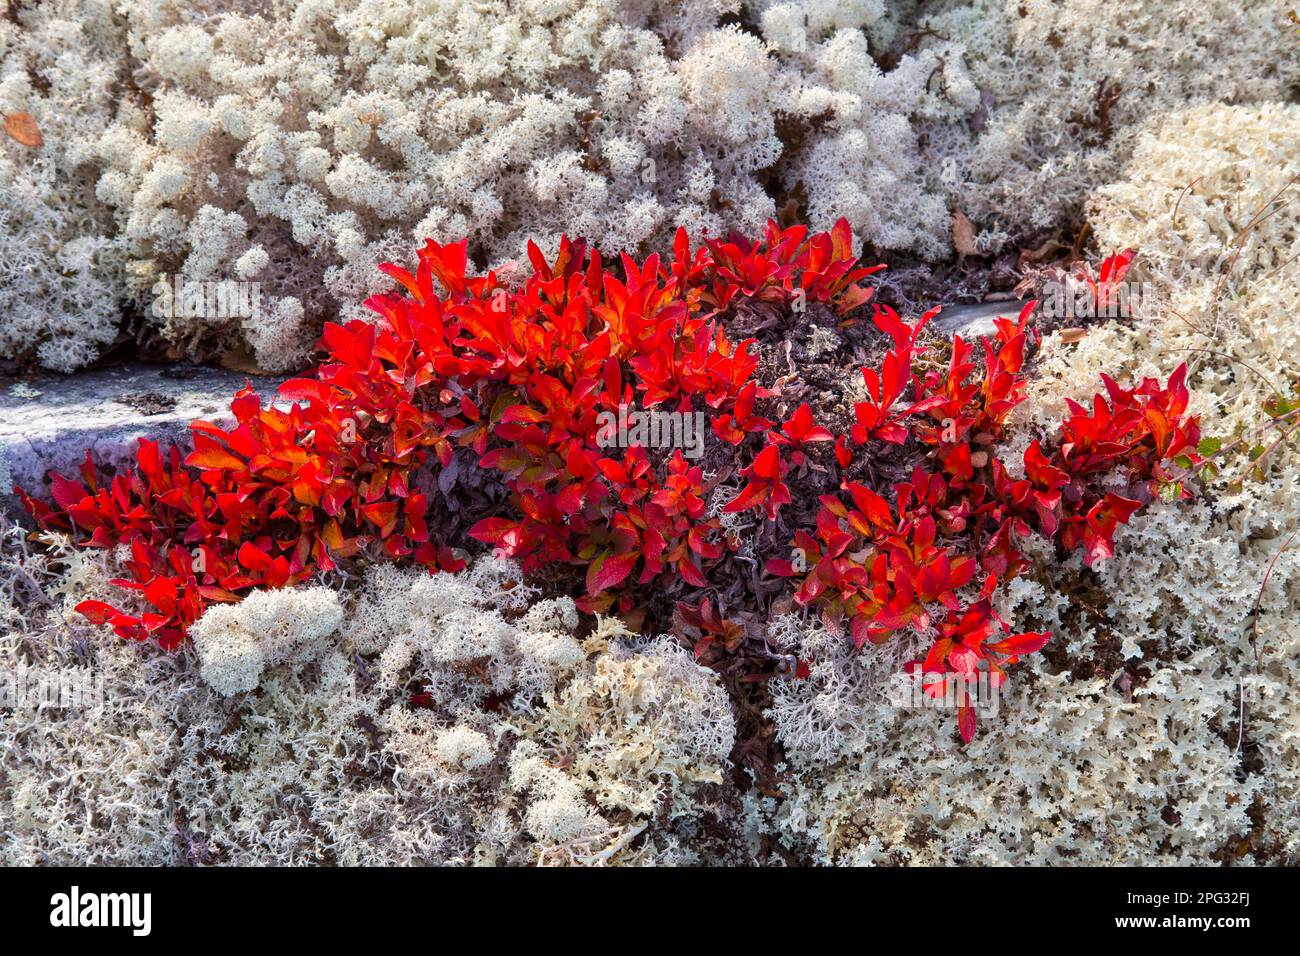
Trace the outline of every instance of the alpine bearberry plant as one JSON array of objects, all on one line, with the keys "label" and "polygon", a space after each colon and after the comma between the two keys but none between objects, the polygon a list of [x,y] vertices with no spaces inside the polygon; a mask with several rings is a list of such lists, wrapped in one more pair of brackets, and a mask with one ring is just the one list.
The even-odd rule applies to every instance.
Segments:
[{"label": "alpine bearberry plant", "polygon": [[[496,273],[468,276],[467,243],[425,244],[414,273],[384,265],[403,290],[369,299],[375,320],[325,325],[315,374],[283,383],[280,403],[263,404],[249,387],[235,395],[230,426],[195,421],[189,454],[141,441],[134,470],[105,481],[88,456],[79,481],[54,475],[51,503],[22,497],[34,517],[85,546],[129,549],[121,586],[138,592],[147,611],[135,614],[92,600],[77,609],[125,637],[175,647],[210,601],[235,601],[253,587],[285,587],[352,560],[395,559],[456,571],[467,556],[430,527],[445,476],[464,464],[496,479],[502,494],[468,535],[520,560],[526,573],[570,567],[583,579],[582,608],[632,613],[638,589],[694,587],[701,646],[731,648],[741,637],[708,598],[712,573],[740,543],[724,526],[724,515],[751,511],[776,530],[793,499],[790,482],[824,491],[814,527],[795,531],[798,560],[772,559],[766,570],[797,579],[795,599],[847,630],[858,645],[884,642],[907,628],[934,638],[919,668],[936,694],[949,677],[987,668],[1000,683],[1009,664],[1045,645],[1048,634],[1014,633],[991,607],[996,586],[1025,568],[1018,540],[1034,532],[1083,551],[1088,565],[1110,554],[1115,528],[1170,483],[1169,460],[1195,460],[1198,435],[1180,369],[1164,386],[1150,379],[1128,390],[1108,378],[1090,410],[1075,403],[1057,435],[1025,452],[1022,479],[1013,479],[996,453],[1009,413],[1023,398],[1030,305],[976,347],[955,337],[946,370],[927,366],[922,334],[936,309],[910,325],[888,308],[874,308],[874,323],[891,343],[878,368],[862,369],[866,393],[846,434],[834,434],[807,403],[783,412],[778,388],[759,384],[757,342],[728,331],[738,308],[830,308],[846,328],[872,295],[852,250],[849,226],[842,220],[827,234],[769,224],[761,241],[710,240],[695,249],[679,229],[671,260],[622,258],[614,267],[582,241],[562,237],[553,262],[529,244],[530,276],[509,288]],[[714,502],[717,478],[678,448],[607,447],[601,421],[637,406],[710,418],[712,435],[734,452],[728,468],[743,484],[733,498]],[[882,446],[907,446],[917,453],[910,477],[889,490],[847,478],[853,465]],[[974,734],[974,709],[963,701],[958,720],[964,739]]]},{"label": "alpine bearberry plant", "polygon": [[1086,566],[1112,555],[1115,529],[1157,494],[1190,495],[1168,470],[1176,459],[1198,460],[1199,425],[1187,414],[1186,366],[1180,366],[1164,385],[1151,378],[1128,390],[1103,375],[1107,396],[1094,395],[1091,411],[1073,401],[1047,456],[1037,438],[1023,454],[1023,479],[1013,479],[996,452],[1009,412],[1025,398],[1024,363],[1032,301],[1023,308],[1017,322],[999,318],[995,337],[981,339],[982,373],[977,378],[972,346],[955,336],[946,372],[913,372],[917,336],[930,314],[911,327],[887,309],[876,309],[876,323],[895,342],[880,371],[863,369],[870,400],[857,405],[849,449],[876,441],[900,444],[912,440],[931,449],[906,482],[896,484],[893,504],[861,483],[843,482],[840,494],[823,495],[815,529],[798,531],[794,542],[802,572],[788,559],[769,560],[770,572],[799,579],[796,602],[819,606],[831,627],[847,626],[856,645],[887,642],[905,627],[934,636],[927,655],[910,665],[934,697],[956,690],[960,733],[968,742],[975,733],[975,709],[966,688],[982,664],[995,688],[1006,680],[1006,666],[1046,645],[1048,633],[1016,632],[994,612],[990,600],[1000,583],[1018,575],[1028,564],[1017,544],[1033,532],[1058,542],[1063,551],[1082,549]]}]

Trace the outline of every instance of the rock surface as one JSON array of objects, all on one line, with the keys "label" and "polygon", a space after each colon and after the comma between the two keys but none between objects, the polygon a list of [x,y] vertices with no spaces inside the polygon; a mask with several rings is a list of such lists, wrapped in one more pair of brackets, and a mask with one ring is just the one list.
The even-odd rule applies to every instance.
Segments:
[{"label": "rock surface", "polygon": [[965,341],[974,341],[979,335],[992,336],[997,332],[993,320],[999,316],[1015,320],[1025,303],[1017,300],[1004,301],[944,306],[943,310],[933,321],[931,327],[933,331],[949,335],[959,333]]},{"label": "rock surface", "polygon": [[273,397],[281,379],[197,366],[164,366],[135,364],[95,370],[67,376],[51,375],[32,382],[0,388],[0,494],[9,508],[17,504],[11,488],[14,484],[33,494],[45,494],[48,489],[47,473],[51,468],[73,476],[89,448],[97,461],[118,468],[132,462],[137,440],[143,437],[188,443],[188,423],[197,418],[223,423],[230,421],[230,399],[248,381],[264,400]]}]

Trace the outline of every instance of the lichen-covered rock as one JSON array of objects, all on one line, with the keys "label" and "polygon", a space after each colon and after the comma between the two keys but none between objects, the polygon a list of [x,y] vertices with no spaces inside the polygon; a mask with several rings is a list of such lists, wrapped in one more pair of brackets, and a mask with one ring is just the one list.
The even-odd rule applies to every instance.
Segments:
[{"label": "lichen-covered rock", "polygon": [[232,394],[248,383],[266,401],[273,401],[280,378],[247,376],[220,369],[179,365],[126,364],[81,372],[69,377],[48,375],[0,391],[0,502],[4,502],[15,484],[36,497],[49,496],[48,472],[76,475],[89,450],[96,461],[112,469],[125,470],[135,464],[138,440],[142,438],[185,446],[190,442],[189,424],[197,418],[223,424],[233,420],[229,407]]}]

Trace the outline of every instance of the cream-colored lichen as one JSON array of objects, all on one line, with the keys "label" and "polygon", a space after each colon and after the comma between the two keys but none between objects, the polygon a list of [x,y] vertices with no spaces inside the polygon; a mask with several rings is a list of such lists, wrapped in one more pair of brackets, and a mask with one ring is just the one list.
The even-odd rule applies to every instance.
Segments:
[{"label": "cream-colored lichen", "polygon": [[[568,599],[534,601],[511,563],[487,557],[459,576],[377,567],[357,595],[317,587],[252,593],[241,605],[211,607],[195,628],[195,653],[167,654],[101,633],[72,612],[64,577],[74,574],[77,597],[115,598],[107,557],[66,559],[41,556],[14,528],[2,537],[0,675],[24,668],[50,674],[81,661],[103,677],[103,695],[89,706],[0,717],[0,862],[433,864],[438,863],[603,864],[698,861],[701,850],[686,837],[698,816],[717,809],[707,790],[721,779],[735,732],[729,706],[717,680],[671,641],[634,639],[611,618],[582,639],[576,612]],[[250,647],[257,666],[215,652]]]},{"label": "cream-colored lichen", "polygon": [[[0,183],[9,213],[0,217],[1,267],[0,355],[28,355],[61,370],[84,365],[116,337],[124,309],[142,311],[181,355],[247,347],[265,369],[301,366],[325,316],[365,317],[364,300],[391,282],[374,267],[383,260],[406,262],[423,239],[469,239],[476,264],[508,268],[532,238],[549,254],[562,234],[586,236],[606,253],[663,251],[679,224],[694,234],[759,233],[779,192],[804,198],[809,224],[824,229],[844,215],[863,242],[934,258],[949,254],[953,207],[975,220],[977,247],[986,254],[1075,215],[1093,190],[1116,175],[1145,131],[1171,111],[1209,102],[1284,102],[1298,77],[1293,34],[1280,8],[1228,2],[982,0],[921,5],[909,2],[581,0],[528,4],[450,0],[289,0],[274,4],[63,1],[20,8],[16,22],[0,22],[0,110],[32,112],[47,142],[36,151],[0,137]],[[260,282],[256,315],[158,316],[152,310],[156,283],[177,276]]]},{"label": "cream-colored lichen", "polygon": [[[921,49],[949,47],[966,67],[983,107],[972,112],[969,125],[931,124],[924,129],[928,163],[955,205],[985,231],[1023,239],[1036,228],[1060,225],[1064,217],[1074,216],[1096,188],[1117,178],[1139,142],[1171,112],[1210,103],[1241,104],[1286,102],[1300,76],[1294,33],[1281,6],[1225,0],[1171,3],[1159,0],[949,0],[921,7],[916,25]],[[935,87],[951,82],[946,74],[932,77]]]},{"label": "cream-colored lichen", "polygon": [[258,684],[263,668],[292,660],[305,661],[317,656],[325,647],[325,640],[337,630],[342,621],[343,612],[335,592],[323,587],[257,591],[238,604],[218,604],[211,606],[191,628],[190,634],[201,663],[200,674],[209,685],[226,695],[254,689]]},{"label": "cream-colored lichen", "polygon": [[66,372],[88,364],[117,337],[124,286],[126,247],[115,227],[109,207],[94,195],[100,169],[96,140],[114,123],[126,129],[143,119],[135,105],[114,98],[124,65],[119,54],[124,33],[107,0],[61,0],[37,5],[15,5],[13,17],[0,18],[0,115],[29,113],[41,133],[42,145],[23,144],[0,132],[0,357],[32,356],[48,368]]}]

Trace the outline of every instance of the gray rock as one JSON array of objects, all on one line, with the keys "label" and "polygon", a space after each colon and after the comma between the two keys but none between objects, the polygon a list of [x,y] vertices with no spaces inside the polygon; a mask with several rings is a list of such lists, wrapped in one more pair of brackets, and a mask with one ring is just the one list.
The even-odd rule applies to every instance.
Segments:
[{"label": "gray rock", "polygon": [[999,302],[989,302],[946,306],[931,324],[931,329],[944,335],[960,334],[964,341],[973,341],[980,336],[991,336],[995,334],[994,318],[1001,317],[1016,319],[1025,302],[1012,300]]},{"label": "gray rock", "polygon": [[[272,398],[282,379],[277,377],[251,377],[235,372],[204,367],[127,365],[62,376],[51,375],[29,384],[0,388],[0,494],[8,508],[17,505],[10,488],[15,484],[35,496],[48,495],[47,471],[53,469],[73,478],[88,449],[96,460],[119,469],[133,462],[137,439],[144,438],[189,444],[188,423],[197,418],[224,424],[231,422],[230,401],[247,380],[264,400]],[[31,397],[29,388],[40,393]]]}]

